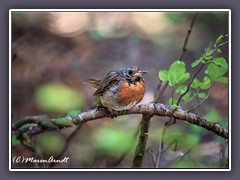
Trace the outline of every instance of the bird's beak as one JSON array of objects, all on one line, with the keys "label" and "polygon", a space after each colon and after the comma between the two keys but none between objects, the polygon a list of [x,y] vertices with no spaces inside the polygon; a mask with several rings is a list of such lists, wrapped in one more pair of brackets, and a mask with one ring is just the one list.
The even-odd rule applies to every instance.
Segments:
[{"label": "bird's beak", "polygon": [[141,70],[140,71],[135,74],[135,75],[139,76],[143,76],[142,75],[147,73],[147,71]]}]

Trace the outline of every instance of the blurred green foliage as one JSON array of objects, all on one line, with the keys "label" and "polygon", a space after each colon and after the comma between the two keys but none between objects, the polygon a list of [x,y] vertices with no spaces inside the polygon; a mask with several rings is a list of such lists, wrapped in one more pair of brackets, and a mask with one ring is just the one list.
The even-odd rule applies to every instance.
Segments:
[{"label": "blurred green foliage", "polygon": [[36,151],[41,154],[43,153],[46,154],[51,155],[55,155],[61,152],[61,151],[65,144],[65,138],[61,135],[57,134],[53,132],[47,132],[42,134],[41,134],[37,136],[36,141]]},{"label": "blurred green foliage", "polygon": [[180,159],[174,162],[171,166],[171,168],[198,168],[198,164],[197,166],[196,161],[191,159],[187,157],[184,157],[184,158],[180,160]]},{"label": "blurred green foliage", "polygon": [[22,143],[21,142],[17,137],[16,135],[12,135],[11,138],[11,146],[13,147],[18,145]]},{"label": "blurred green foliage", "polygon": [[65,112],[69,111],[73,109],[81,109],[83,105],[83,97],[81,93],[80,92],[73,89],[62,84],[54,83],[49,83],[39,87],[35,93],[35,100],[37,104],[38,107],[45,111],[50,112]]},{"label": "blurred green foliage", "polygon": [[[200,141],[200,137],[201,137],[198,133],[192,132],[185,132],[178,126],[173,126],[168,128],[164,137],[164,141],[166,145],[167,146],[173,143],[173,142],[177,142],[177,148],[184,149],[195,148],[198,144]],[[156,136],[160,139],[162,135],[162,130],[161,130],[157,133],[158,135]]]},{"label": "blurred green foliage", "polygon": [[205,116],[203,116],[203,117],[211,122],[216,123],[220,122],[222,119],[222,118],[216,110],[217,109],[211,108],[210,108]]},{"label": "blurred green foliage", "polygon": [[96,130],[92,136],[93,137],[92,139],[94,144],[98,150],[99,153],[103,155],[118,156],[123,153],[127,151],[132,145],[133,141],[133,131],[130,131],[125,129],[114,127],[102,127],[97,130]]}]

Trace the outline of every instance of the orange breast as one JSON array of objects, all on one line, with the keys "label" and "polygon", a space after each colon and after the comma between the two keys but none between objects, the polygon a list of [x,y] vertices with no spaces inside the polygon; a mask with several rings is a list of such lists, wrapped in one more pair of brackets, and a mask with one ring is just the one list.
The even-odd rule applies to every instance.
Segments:
[{"label": "orange breast", "polygon": [[141,101],[144,96],[145,92],[145,83],[142,81],[141,81],[134,84],[130,84],[130,86],[128,82],[124,82],[118,92],[118,98],[126,105],[127,105],[135,101],[138,103]]}]

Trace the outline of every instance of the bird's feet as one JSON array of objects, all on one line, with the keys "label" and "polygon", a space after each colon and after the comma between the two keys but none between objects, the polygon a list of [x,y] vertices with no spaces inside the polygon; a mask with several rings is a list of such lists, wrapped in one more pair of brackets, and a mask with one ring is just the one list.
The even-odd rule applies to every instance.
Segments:
[{"label": "bird's feet", "polygon": [[103,104],[98,104],[96,107],[97,111],[108,111],[108,108],[102,105]]},{"label": "bird's feet", "polygon": [[111,110],[101,104],[99,104],[96,106],[98,112],[99,111],[104,111],[109,113],[111,118],[113,119],[114,118],[118,116],[114,115],[114,110]]}]

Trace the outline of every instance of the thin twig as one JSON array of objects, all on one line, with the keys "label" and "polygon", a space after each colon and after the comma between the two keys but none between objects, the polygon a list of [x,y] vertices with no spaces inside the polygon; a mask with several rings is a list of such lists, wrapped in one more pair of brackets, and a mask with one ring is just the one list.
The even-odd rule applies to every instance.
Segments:
[{"label": "thin twig", "polygon": [[174,93],[176,89],[174,88],[172,89],[171,98],[172,98],[171,101],[171,105],[173,105],[174,101]]},{"label": "thin twig", "polygon": [[159,102],[160,98],[163,96],[164,92],[166,89],[168,85],[168,83],[166,82],[161,82],[161,80],[157,87],[156,93],[155,94],[155,98],[153,102],[155,103]]},{"label": "thin twig", "polygon": [[213,53],[222,46],[228,43],[228,41],[224,42],[218,45],[213,51]]},{"label": "thin twig", "polygon": [[183,57],[186,51],[186,47],[191,33],[192,31],[193,26],[197,16],[197,13],[195,13],[193,17],[189,28],[183,45],[182,51],[179,56],[178,60],[182,60]]},{"label": "thin twig", "polygon": [[[170,117],[168,123],[164,125],[163,129],[163,133],[161,138],[160,143],[158,147],[158,151],[156,159],[156,163],[155,167],[158,168],[159,168],[160,161],[162,152],[163,150],[164,144],[163,139],[165,132],[167,128],[170,124],[174,124],[176,122],[176,118],[174,118]],[[193,28],[197,15],[197,13],[195,13],[192,19],[189,27],[188,30],[187,34],[185,38],[182,50],[179,56],[178,60],[182,60],[183,57],[187,49],[186,48],[187,44]],[[173,103],[174,95],[174,91],[172,91],[172,105]],[[180,98],[180,101],[177,103],[178,106],[181,100]],[[181,98],[183,97],[179,97]],[[190,89],[190,86],[189,87]]]},{"label": "thin twig", "polygon": [[156,161],[155,168],[159,168],[160,167],[160,163],[161,157],[163,151],[164,145],[164,138],[168,125],[169,127],[169,123],[170,123],[172,118],[170,118],[170,120],[166,122],[165,123],[163,129],[161,138],[158,148],[157,156],[156,157]]},{"label": "thin twig", "polygon": [[194,148],[191,148],[187,150],[184,154],[179,157],[176,158],[173,163],[175,163],[175,165],[179,164],[192,150]]},{"label": "thin twig", "polygon": [[[209,95],[210,95],[210,88],[206,97],[207,97],[202,100],[202,101],[199,101],[199,98],[198,98],[198,104],[195,105],[196,105],[187,110],[187,112],[191,112],[197,109],[205,100],[208,99]],[[197,97],[198,97],[198,96]]]},{"label": "thin twig", "polygon": [[[189,83],[187,88],[185,92],[180,96],[178,100],[177,105],[179,105],[182,98],[184,96],[188,93],[189,90],[191,85],[198,74],[199,72],[200,74],[200,72],[204,66],[206,64],[202,64],[198,70],[194,75],[192,78],[191,82]],[[227,40],[226,42],[222,43],[216,47],[213,51],[214,51],[228,42]]]},{"label": "thin twig", "polygon": [[148,153],[150,154],[153,165],[155,168],[156,160],[155,154],[154,154],[152,149],[148,149],[147,152]]},{"label": "thin twig", "polygon": [[190,87],[196,77],[200,71],[201,71],[205,64],[202,64],[198,70],[194,75],[191,80],[191,81],[188,85],[186,91],[182,94],[181,95],[178,100],[177,103],[177,105],[179,105],[181,101],[182,98],[187,94],[190,89]]},{"label": "thin twig", "polygon": [[174,148],[173,148],[175,152],[177,148],[177,141],[175,140],[173,140],[171,144],[169,144],[164,150],[163,148],[163,152],[164,152],[171,148],[172,145],[174,145]]},{"label": "thin twig", "polygon": [[155,168],[159,168],[160,167],[160,163],[161,161],[160,162],[162,154],[163,150],[162,152],[163,148],[163,144],[164,146],[163,142],[163,138],[161,138],[161,142],[159,143],[157,156],[156,157]]}]

